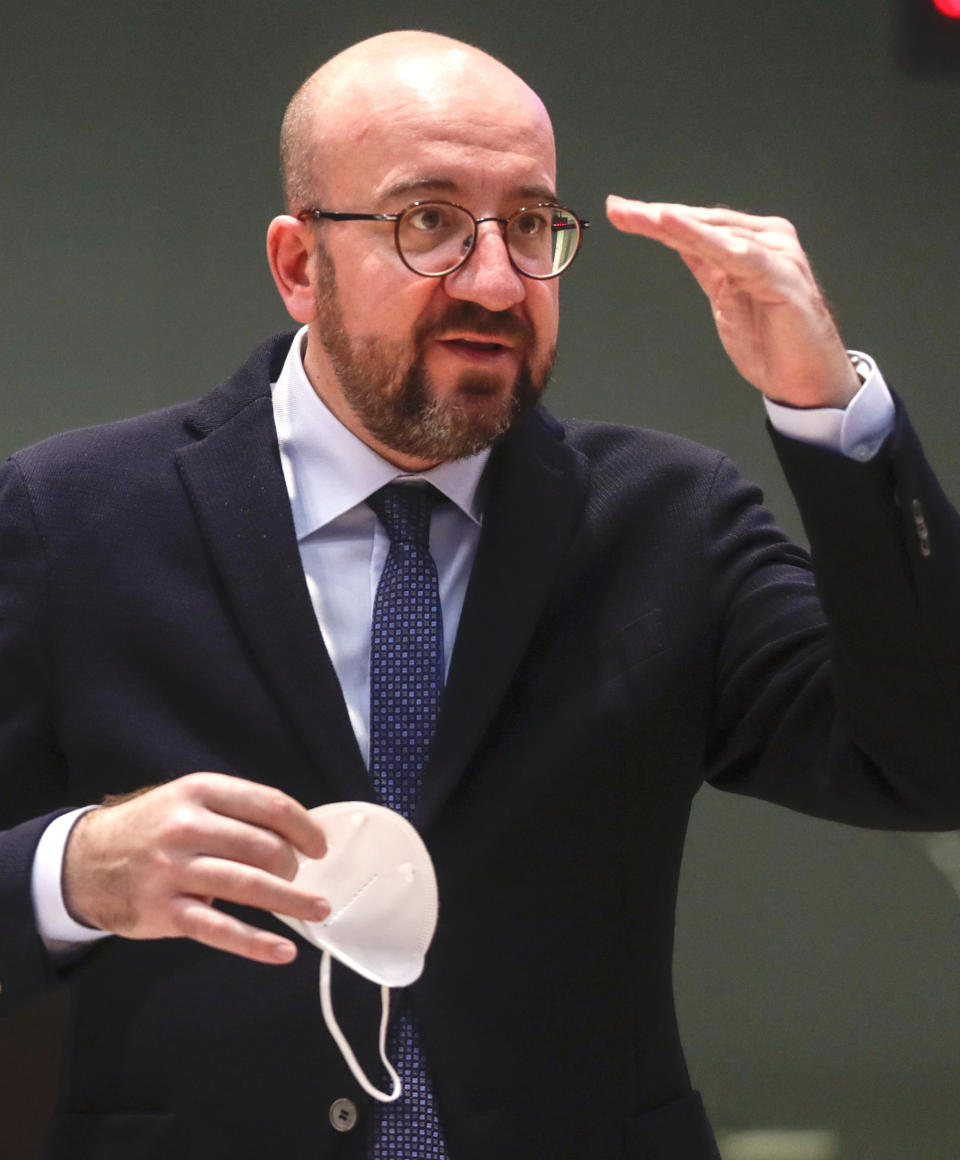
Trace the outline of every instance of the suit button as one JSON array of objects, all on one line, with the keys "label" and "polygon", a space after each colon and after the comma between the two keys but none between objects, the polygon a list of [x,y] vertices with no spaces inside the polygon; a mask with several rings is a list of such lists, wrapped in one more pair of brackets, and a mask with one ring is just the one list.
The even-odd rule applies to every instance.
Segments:
[{"label": "suit button", "polygon": [[358,1115],[356,1106],[352,1100],[343,1097],[335,1100],[330,1106],[329,1115],[330,1121],[335,1130],[342,1132],[349,1132],[357,1123]]},{"label": "suit button", "polygon": [[931,547],[928,527],[925,518],[923,510],[919,500],[914,499],[911,506],[913,518],[919,542],[920,551],[922,556],[927,557],[931,556]]}]

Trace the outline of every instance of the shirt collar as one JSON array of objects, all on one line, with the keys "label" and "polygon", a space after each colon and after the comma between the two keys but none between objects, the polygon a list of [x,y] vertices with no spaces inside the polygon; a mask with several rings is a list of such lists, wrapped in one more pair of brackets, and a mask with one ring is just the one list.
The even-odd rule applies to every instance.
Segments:
[{"label": "shirt collar", "polygon": [[479,485],[489,454],[489,448],[467,458],[445,462],[415,476],[400,471],[349,431],[320,399],[306,375],[301,357],[309,329],[305,326],[297,332],[276,383],[272,384],[274,419],[278,437],[282,465],[298,541],[365,501],[374,491],[398,478],[426,479],[476,523],[482,523],[482,495]]}]

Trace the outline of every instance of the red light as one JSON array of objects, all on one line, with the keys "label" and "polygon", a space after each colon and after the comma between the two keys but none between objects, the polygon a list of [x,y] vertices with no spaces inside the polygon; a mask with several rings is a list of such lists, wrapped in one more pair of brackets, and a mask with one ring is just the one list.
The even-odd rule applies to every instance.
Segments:
[{"label": "red light", "polygon": [[940,12],[949,17],[960,19],[960,0],[933,0],[934,5]]}]

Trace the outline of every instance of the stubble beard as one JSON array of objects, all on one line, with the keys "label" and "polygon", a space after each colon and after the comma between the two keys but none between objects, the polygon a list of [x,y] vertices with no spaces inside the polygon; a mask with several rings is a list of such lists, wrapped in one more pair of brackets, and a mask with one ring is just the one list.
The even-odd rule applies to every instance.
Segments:
[{"label": "stubble beard", "polygon": [[[553,348],[535,369],[528,353],[535,342],[531,324],[512,315],[490,311],[470,301],[453,301],[440,319],[423,320],[415,329],[411,343],[391,343],[372,337],[350,338],[343,326],[332,259],[322,245],[317,245],[317,316],[314,328],[327,354],[344,398],[367,432],[385,447],[410,458],[433,462],[461,459],[489,447],[537,403],[547,385],[555,357]],[[475,333],[511,338],[523,353],[511,391],[503,391],[503,375],[478,369],[462,373],[453,391],[440,396],[425,366],[426,347],[431,335],[460,329]]]}]

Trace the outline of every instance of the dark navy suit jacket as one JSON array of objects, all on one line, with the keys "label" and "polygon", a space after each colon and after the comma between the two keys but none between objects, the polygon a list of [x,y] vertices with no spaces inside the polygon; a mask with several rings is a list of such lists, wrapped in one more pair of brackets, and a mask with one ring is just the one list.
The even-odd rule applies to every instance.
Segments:
[{"label": "dark navy suit jacket", "polygon": [[[805,519],[818,570],[780,534],[751,486],[717,453],[670,436],[594,423],[560,423],[539,409],[501,440],[487,468],[485,518],[417,819],[439,874],[440,922],[424,975],[413,989],[454,1160],[709,1160],[717,1152],[685,1067],[671,1000],[671,963],[675,894],[690,800],[703,780],[845,822],[894,828],[960,826],[957,518],[936,486],[903,413],[884,450],[868,465],[778,438],[777,446]],[[28,889],[34,846],[53,811],[205,768],[277,785],[307,805],[373,795],[307,594],[279,462],[269,394],[290,336],[265,343],[234,377],[203,400],[126,422],[56,437],[13,458],[0,482],[0,928],[0,1007],[10,1008],[41,989],[69,981],[73,1012],[50,1156],[78,1158],[360,1157],[368,1107],[321,1021],[314,950],[284,968],[260,966],[186,941],[107,940],[63,970],[53,966],[35,932]],[[334,1000],[346,1033],[374,1074],[377,989],[338,970]],[[334,1132],[327,1109],[341,1095],[358,1102],[360,1127]]]}]

